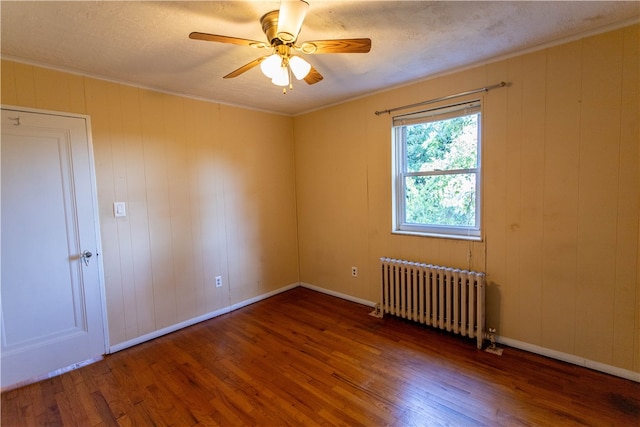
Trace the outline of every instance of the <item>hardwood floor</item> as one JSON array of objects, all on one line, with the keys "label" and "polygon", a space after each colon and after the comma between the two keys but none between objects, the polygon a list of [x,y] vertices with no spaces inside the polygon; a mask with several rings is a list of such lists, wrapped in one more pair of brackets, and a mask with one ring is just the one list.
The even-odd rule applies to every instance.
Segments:
[{"label": "hardwood floor", "polygon": [[640,384],[509,348],[500,357],[476,349],[474,342],[390,317],[381,320],[368,316],[369,308],[299,287],[261,302],[106,357],[104,361],[28,386],[1,394],[2,426],[68,425],[73,426],[118,425],[230,426],[235,425],[359,425],[374,426],[455,425],[553,426],[562,425],[640,425]]}]

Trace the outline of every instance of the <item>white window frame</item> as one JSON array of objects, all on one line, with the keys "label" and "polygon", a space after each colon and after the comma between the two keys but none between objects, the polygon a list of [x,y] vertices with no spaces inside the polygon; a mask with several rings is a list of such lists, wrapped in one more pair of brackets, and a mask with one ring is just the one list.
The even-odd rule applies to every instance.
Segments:
[{"label": "white window frame", "polygon": [[[478,241],[482,240],[481,214],[482,154],[482,103],[480,99],[475,99],[445,106],[402,115],[393,117],[392,126],[392,139],[393,179],[392,193],[393,209],[393,233],[472,240]],[[406,162],[406,146],[402,131],[407,125],[425,123],[469,115],[478,112],[477,164],[475,168],[440,171],[414,172],[408,172]],[[475,199],[475,226],[452,226],[432,224],[423,224],[407,223],[405,217],[406,213],[405,204],[406,197],[405,190],[406,177],[413,176],[438,176],[448,174],[467,174],[472,173],[476,176]]]}]

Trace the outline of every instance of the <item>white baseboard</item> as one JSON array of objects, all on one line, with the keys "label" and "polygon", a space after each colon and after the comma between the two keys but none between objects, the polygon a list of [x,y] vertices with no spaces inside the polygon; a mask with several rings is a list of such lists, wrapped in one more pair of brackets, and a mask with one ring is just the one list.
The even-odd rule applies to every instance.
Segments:
[{"label": "white baseboard", "polygon": [[149,333],[121,343],[110,346],[108,352],[113,353],[142,343],[176,331],[201,322],[230,312],[278,294],[289,290],[299,286],[299,283],[294,283],[273,291],[251,298],[221,309],[201,315],[167,327]]},{"label": "white baseboard", "polygon": [[576,365],[581,366],[601,372],[633,381],[640,382],[640,373],[594,361],[570,354],[557,351],[506,337],[497,336],[496,341],[502,344],[544,356]]},{"label": "white baseboard", "polygon": [[302,282],[300,282],[300,286],[319,292],[333,296],[356,303],[372,307],[375,307],[376,303],[374,302],[362,299],[345,294],[330,290],[310,284]]}]

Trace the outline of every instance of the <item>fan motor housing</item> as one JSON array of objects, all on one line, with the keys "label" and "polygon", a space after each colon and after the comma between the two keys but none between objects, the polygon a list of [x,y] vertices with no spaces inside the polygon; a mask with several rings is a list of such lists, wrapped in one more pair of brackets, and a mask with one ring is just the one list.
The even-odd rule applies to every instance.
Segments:
[{"label": "fan motor housing", "polygon": [[273,46],[278,45],[283,43],[277,36],[279,11],[275,10],[269,12],[262,16],[260,20],[262,27],[263,31],[265,34],[269,43]]}]

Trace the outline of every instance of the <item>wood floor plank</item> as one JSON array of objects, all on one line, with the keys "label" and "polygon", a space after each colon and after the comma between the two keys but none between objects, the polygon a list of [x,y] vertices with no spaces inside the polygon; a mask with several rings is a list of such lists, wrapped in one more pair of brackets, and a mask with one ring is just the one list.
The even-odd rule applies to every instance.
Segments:
[{"label": "wood floor plank", "polygon": [[473,341],[391,317],[379,319],[368,316],[370,308],[302,288],[296,288],[266,300],[105,357],[102,361],[44,381],[1,394],[1,426],[84,425],[139,425],[214,426],[246,425],[365,426],[481,425],[504,426],[575,425],[640,425],[640,384],[507,347],[501,357],[477,350]]},{"label": "wood floor plank", "polygon": [[[2,413],[3,411],[2,423],[7,423],[13,425],[17,425],[21,420],[23,423],[27,420],[24,414],[19,405],[20,400],[19,397],[22,393],[17,390],[14,390],[3,393],[2,400]],[[5,411],[7,414],[7,418],[5,419],[4,415]]]}]

